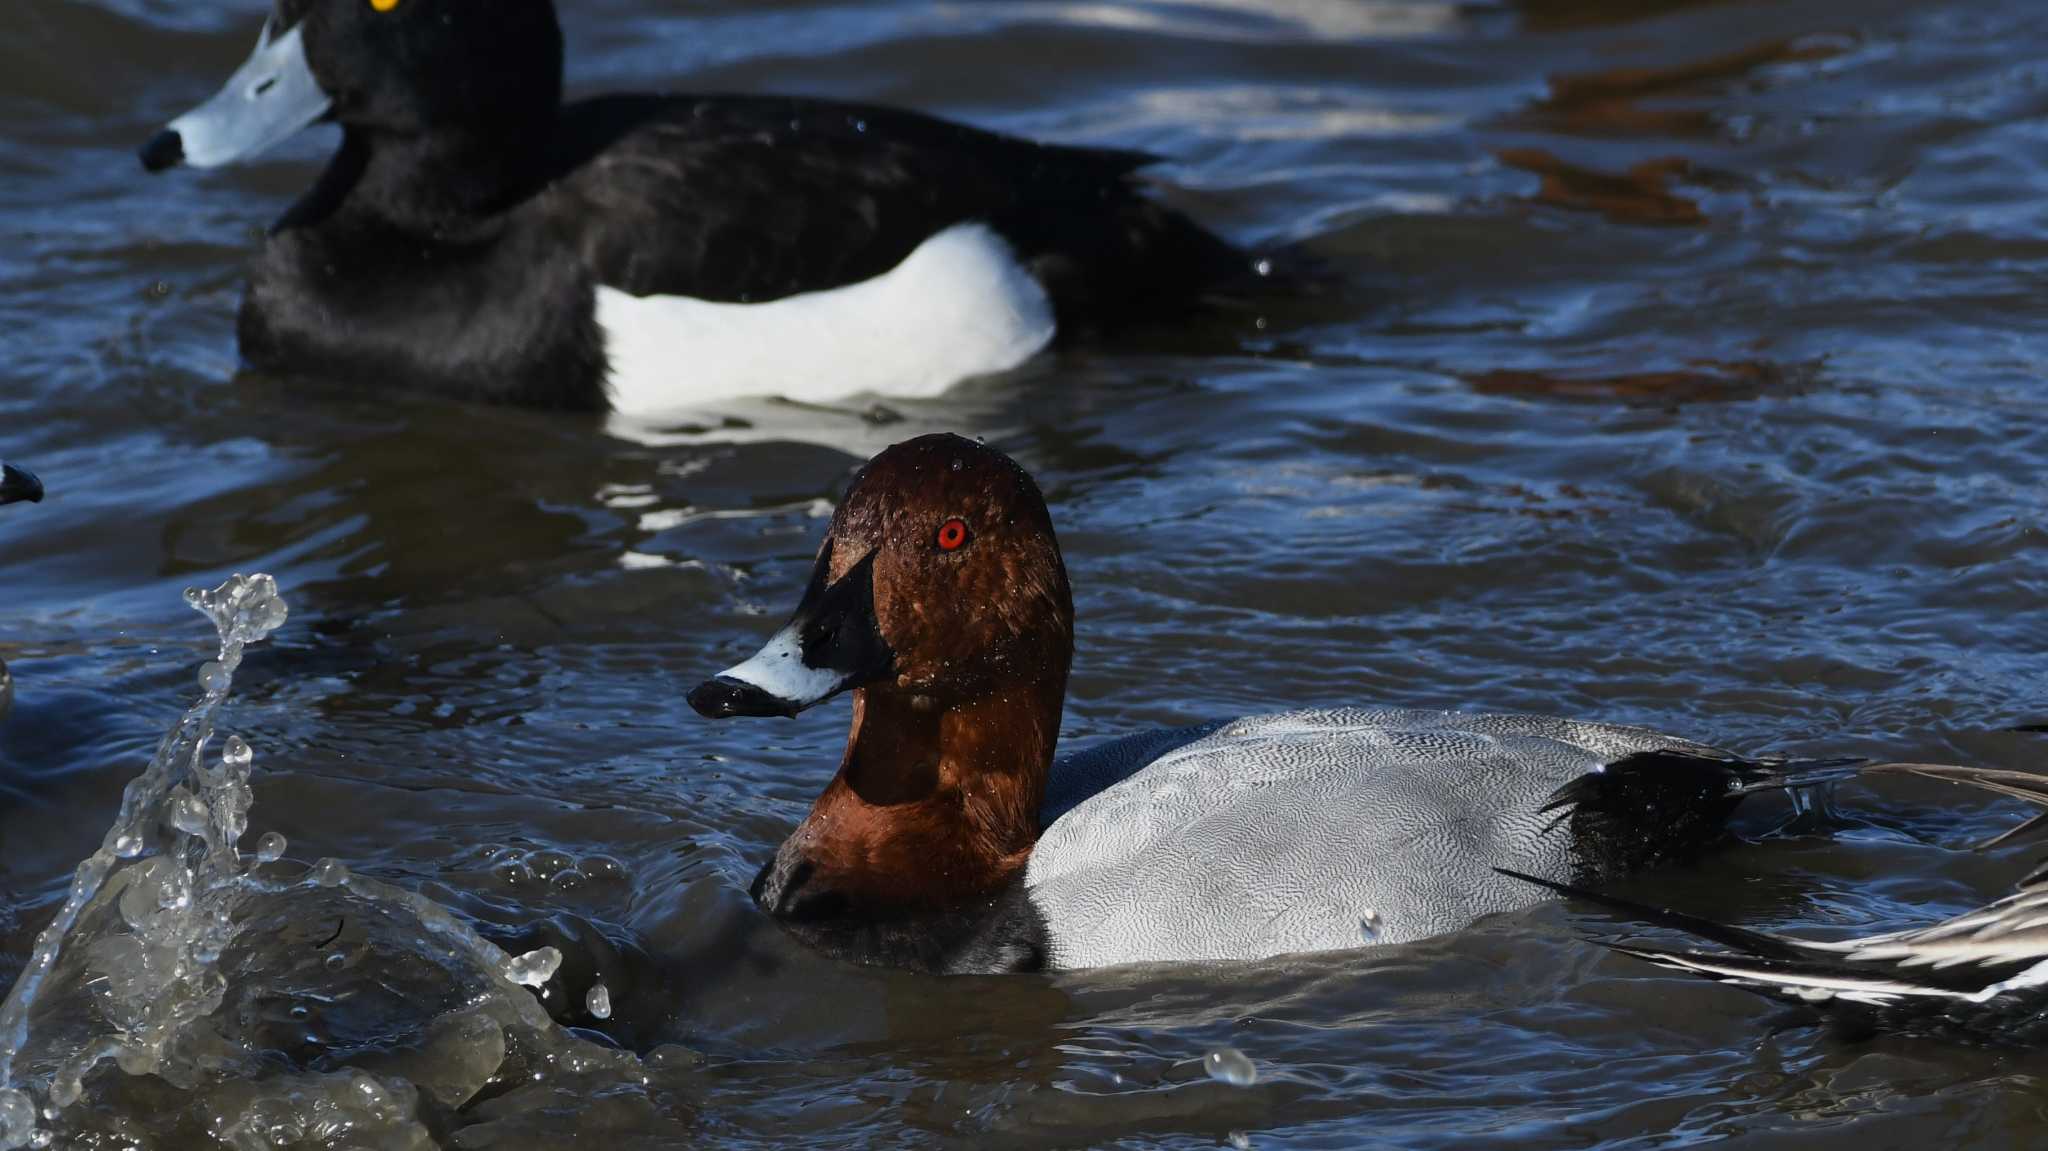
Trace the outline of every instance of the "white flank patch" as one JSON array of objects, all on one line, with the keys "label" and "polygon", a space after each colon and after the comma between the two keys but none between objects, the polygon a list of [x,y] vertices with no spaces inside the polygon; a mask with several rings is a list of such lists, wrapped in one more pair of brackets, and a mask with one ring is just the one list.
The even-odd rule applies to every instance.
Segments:
[{"label": "white flank patch", "polygon": [[796,634],[792,628],[786,627],[770,638],[760,651],[747,660],[720,673],[720,677],[747,683],[791,704],[808,705],[823,699],[838,687],[842,677],[836,672],[812,668],[804,663]]},{"label": "white flank patch", "polygon": [[644,417],[693,408],[737,396],[774,395],[819,404],[866,392],[915,397],[936,395],[964,378],[1014,368],[1044,348],[1055,333],[1053,310],[1043,287],[1019,264],[1007,243],[983,224],[961,224],[932,236],[891,271],[862,282],[760,304],[734,304],[664,296],[638,297],[600,286],[595,313],[605,335],[613,408],[623,416]]}]

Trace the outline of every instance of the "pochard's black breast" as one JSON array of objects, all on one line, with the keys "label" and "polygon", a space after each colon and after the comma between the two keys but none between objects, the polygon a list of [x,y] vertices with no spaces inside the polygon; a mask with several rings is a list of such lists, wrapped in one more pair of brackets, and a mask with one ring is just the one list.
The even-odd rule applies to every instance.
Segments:
[{"label": "pochard's black breast", "polygon": [[878,916],[857,911],[828,891],[816,891],[807,866],[789,867],[780,853],[757,876],[750,890],[753,900],[808,947],[841,961],[942,974],[1004,974],[1040,971],[1047,968],[1052,946],[1046,918],[1032,901],[1021,875],[996,894],[943,911]]},{"label": "pochard's black breast", "polygon": [[[978,221],[994,228],[1027,264],[1053,255],[1086,252],[1105,264],[1132,257],[1131,239],[1144,229],[1134,222],[1154,211],[1128,180],[1153,159],[1143,153],[1041,145],[897,109],[805,99],[730,95],[697,97],[612,96],[569,105],[561,115],[551,211],[582,222],[586,259],[603,284],[637,295],[669,295],[724,302],[757,303],[867,280],[896,266],[927,239],[955,224]],[[1221,244],[1187,224],[1206,249]]]}]

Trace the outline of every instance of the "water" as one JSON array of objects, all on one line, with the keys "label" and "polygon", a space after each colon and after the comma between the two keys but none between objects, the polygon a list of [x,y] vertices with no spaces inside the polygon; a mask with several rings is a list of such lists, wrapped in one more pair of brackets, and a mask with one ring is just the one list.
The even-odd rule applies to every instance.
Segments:
[{"label": "water", "polygon": [[[830,413],[748,403],[699,429],[607,429],[598,422],[375,399],[235,372],[231,327],[240,252],[310,177],[327,142],[309,138],[248,169],[145,180],[131,147],[213,89],[253,41],[256,5],[31,4],[0,51],[0,455],[37,469],[51,498],[0,512],[0,647],[18,698],[0,733],[0,980],[16,978],[215,648],[178,593],[258,569],[282,580],[292,619],[246,659],[223,723],[253,747],[252,807],[239,815],[281,892],[250,908],[215,963],[230,988],[222,1050],[269,1051],[275,1073],[249,1086],[183,1051],[141,1076],[104,1061],[82,1082],[74,1146],[338,1145],[552,1148],[595,1134],[635,1146],[1292,1147],[1997,1146],[2039,1138],[2038,1056],[1832,1033],[1776,1003],[1644,969],[1579,941],[1606,921],[1552,905],[1426,944],[1209,970],[936,981],[821,962],[757,919],[743,887],[829,775],[843,737],[844,705],[785,723],[705,725],[680,693],[754,648],[799,594],[822,523],[859,456],[927,429],[986,435],[1040,475],[1074,576],[1080,632],[1067,740],[1287,706],[1348,703],[1563,711],[1649,725],[1750,750],[2039,767],[2048,694],[2042,421],[2048,15],[2031,3],[1616,3],[746,4],[592,0],[567,12],[573,86],[783,89],[906,103],[1046,137],[1159,150],[1175,201],[1244,240],[1301,240],[1362,279],[1362,294],[1062,356],[934,400]],[[1932,783],[1842,788],[1836,807],[1875,818],[1840,838],[1776,837],[1637,892],[1760,926],[1863,933],[1927,921],[1997,894],[2031,863],[2024,845],[1973,856],[1948,849],[2009,826],[2014,812]],[[547,1024],[476,955],[568,948],[535,924],[589,925],[658,963],[658,981],[598,962],[612,1011]],[[1201,1056],[1227,1044],[1262,1071],[1249,1088],[1211,1081]],[[105,845],[121,868],[157,857],[141,842]],[[297,996],[304,988],[354,991],[347,1011]]]}]

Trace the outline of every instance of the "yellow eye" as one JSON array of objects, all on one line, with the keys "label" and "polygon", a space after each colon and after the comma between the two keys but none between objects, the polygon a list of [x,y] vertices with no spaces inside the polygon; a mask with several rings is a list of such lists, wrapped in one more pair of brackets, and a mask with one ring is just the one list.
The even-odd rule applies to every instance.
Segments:
[{"label": "yellow eye", "polygon": [[398,7],[402,0],[369,0],[370,5],[376,12],[387,13]]}]

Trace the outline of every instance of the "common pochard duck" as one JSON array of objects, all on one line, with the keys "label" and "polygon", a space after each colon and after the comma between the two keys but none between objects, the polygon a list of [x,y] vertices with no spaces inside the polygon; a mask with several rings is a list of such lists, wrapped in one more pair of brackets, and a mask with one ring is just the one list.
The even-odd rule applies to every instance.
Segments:
[{"label": "common pochard duck", "polygon": [[237,326],[243,358],[265,369],[484,400],[649,417],[744,395],[778,394],[815,403],[864,392],[928,396],[963,378],[1012,369],[1059,339],[1180,313],[1209,295],[1274,283],[1272,259],[1256,260],[1146,193],[1136,174],[1157,158],[1137,151],[1046,145],[888,107],[788,96],[619,94],[562,103],[563,44],[553,0],[278,0],[249,59],[217,95],[160,130],[141,151],[147,169],[222,166],[256,154],[321,120],[340,124],[342,142],[324,174],[274,226],[253,260]]},{"label": "common pochard duck", "polygon": [[1236,960],[1422,939],[1546,898],[1497,867],[1563,881],[1605,878],[1692,854],[1725,836],[1724,819],[1746,793],[1839,777],[1849,760],[1784,762],[1743,757],[1639,728],[1536,716],[1346,709],[1288,712],[1131,736],[1054,758],[1074,639],[1068,578],[1046,505],[1030,475],[1000,452],[956,435],[930,435],[892,446],[867,464],[835,511],[796,612],[757,654],[693,689],[688,702],[705,717],[792,715],[852,690],[852,730],[836,776],[751,885],[754,901],[814,946],[849,959],[944,972],[990,972],[1163,961]]},{"label": "common pochard duck", "polygon": [[[1936,1032],[2004,1043],[2038,1043],[2048,1038],[2048,861],[2021,879],[2013,893],[1980,908],[1924,927],[1833,941],[1815,941],[1748,929],[1616,897],[1580,885],[1534,880],[1557,893],[1591,902],[1641,920],[1684,931],[1729,950],[1714,952],[1604,941],[1610,949],[1652,964],[1763,993],[1776,994],[1890,1030]],[[1878,764],[1862,769],[1868,774],[1904,774],[1942,780],[2048,807],[2048,777],[2018,771],[1935,764]],[[2040,829],[2048,815],[2038,815],[1981,847]]]}]

